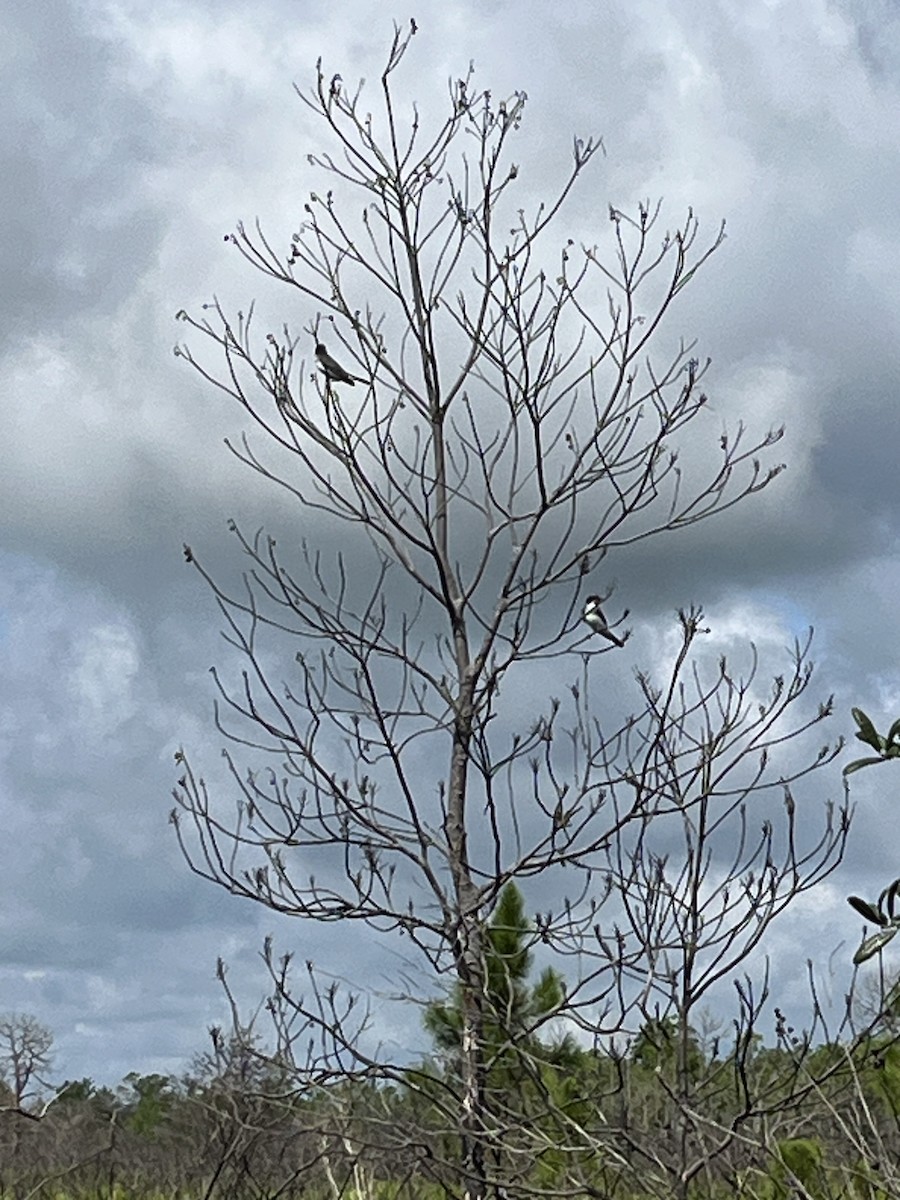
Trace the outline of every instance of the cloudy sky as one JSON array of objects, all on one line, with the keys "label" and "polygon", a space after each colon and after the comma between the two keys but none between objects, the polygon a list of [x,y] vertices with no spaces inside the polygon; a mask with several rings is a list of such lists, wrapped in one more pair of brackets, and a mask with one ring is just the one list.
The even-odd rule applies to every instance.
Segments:
[{"label": "cloudy sky", "polygon": [[[56,1033],[56,1078],[183,1068],[225,1010],[214,967],[221,954],[247,1006],[264,994],[258,951],[267,932],[340,976],[366,960],[356,932],[296,928],[221,892],[188,872],[167,823],[179,744],[216,775],[220,742],[212,726],[210,665],[224,661],[215,606],[180,552],[188,540],[212,569],[234,569],[228,518],[261,524],[275,500],[223,447],[247,421],[173,356],[177,309],[195,311],[215,294],[234,312],[265,289],[222,239],[237,221],[257,218],[285,245],[309,190],[321,185],[306,156],[325,147],[324,134],[292,90],[312,86],[317,57],[347,82],[378,78],[392,25],[381,0],[253,0],[253,4],[194,0],[10,0],[4,8],[2,46],[0,410],[0,889],[0,1009],[33,1012]],[[900,642],[897,637],[900,398],[900,9],[890,0],[576,0],[552,7],[537,0],[428,4],[416,14],[420,29],[397,85],[428,114],[440,111],[448,86],[474,60],[479,86],[529,94],[517,151],[526,203],[562,176],[574,136],[602,135],[606,149],[573,202],[578,236],[606,236],[608,208],[661,198],[674,225],[691,204],[709,237],[725,218],[729,238],[683,299],[673,329],[711,357],[709,435],[714,445],[724,415],[740,414],[754,433],[785,422],[777,457],[789,466],[770,492],[683,541],[615,566],[635,630],[618,670],[650,667],[679,605],[703,603],[717,651],[741,653],[751,638],[777,657],[808,624],[815,625],[816,695],[836,694],[832,736],[850,732],[849,705],[859,704],[880,720],[900,715]],[[890,802],[900,783],[873,772],[859,777],[857,822],[843,867],[802,906],[825,966],[836,946],[848,958],[860,930],[842,897],[874,894],[899,872]],[[767,948],[787,977],[797,964],[797,928],[774,931]],[[841,798],[838,768],[816,778],[817,799]],[[312,316],[289,294],[281,317],[300,326]]]}]

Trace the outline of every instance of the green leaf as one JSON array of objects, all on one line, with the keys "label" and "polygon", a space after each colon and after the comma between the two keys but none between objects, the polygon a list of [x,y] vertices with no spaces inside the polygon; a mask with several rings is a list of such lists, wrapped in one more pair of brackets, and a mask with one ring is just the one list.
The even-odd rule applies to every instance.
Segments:
[{"label": "green leaf", "polygon": [[842,775],[847,776],[866,766],[879,764],[886,760],[880,755],[879,757],[869,757],[853,761],[843,768]]},{"label": "green leaf", "polygon": [[886,741],[889,746],[900,741],[900,717],[891,726],[886,738]]},{"label": "green leaf", "polygon": [[882,929],[869,938],[865,939],[853,957],[853,965],[859,965],[875,955],[881,949],[891,941],[898,931],[898,926],[891,926],[890,928]]},{"label": "green leaf", "polygon": [[879,926],[885,926],[889,923],[887,918],[873,905],[861,898],[856,896],[851,896],[847,898],[848,903],[861,915],[868,921]]},{"label": "green leaf", "polygon": [[860,708],[852,708],[851,713],[858,727],[855,737],[879,751],[884,751],[885,743],[866,714]]}]

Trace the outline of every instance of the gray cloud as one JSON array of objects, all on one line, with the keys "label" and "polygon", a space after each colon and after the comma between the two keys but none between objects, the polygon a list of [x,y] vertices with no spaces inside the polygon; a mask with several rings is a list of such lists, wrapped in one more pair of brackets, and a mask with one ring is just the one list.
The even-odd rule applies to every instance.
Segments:
[{"label": "gray cloud", "polygon": [[[0,976],[9,1007],[33,1010],[57,1030],[61,1071],[114,1078],[130,1069],[177,1069],[201,1043],[205,1024],[223,1014],[214,960],[222,952],[249,1007],[264,986],[255,952],[267,931],[359,979],[377,969],[385,947],[280,923],[189,875],[167,825],[176,746],[190,744],[215,783],[223,779],[210,715],[212,662],[232,673],[212,599],[180,556],[188,540],[217,578],[233,582],[243,567],[225,523],[274,526],[289,553],[298,514],[224,450],[249,422],[170,355],[180,306],[195,312],[216,293],[231,312],[259,297],[261,321],[308,323],[310,307],[259,280],[221,241],[237,220],[259,218],[279,246],[296,228],[304,195],[320,183],[305,160],[325,139],[289,86],[309,84],[318,53],[349,82],[365,74],[372,97],[390,27],[373,1],[308,8],[301,28],[290,5],[271,0],[247,13],[237,5],[77,5],[60,1],[9,13],[0,144],[2,306],[0,376],[4,431],[0,453],[0,792],[6,828]],[[786,642],[810,620],[820,627],[821,692],[837,692],[839,714],[857,702],[882,719],[900,711],[896,681],[897,349],[900,162],[893,148],[898,112],[896,15],[886,4],[747,6],[573,3],[550,21],[544,4],[450,4],[424,22],[402,82],[430,114],[445,102],[447,80],[476,59],[478,83],[502,94],[523,87],[530,97],[517,149],[523,204],[530,205],[567,169],[573,135],[603,134],[609,155],[596,161],[559,225],[559,240],[608,238],[608,207],[665,195],[665,222],[673,226],[693,203],[710,237],[725,216],[730,236],[669,317],[661,341],[698,337],[700,355],[712,354],[709,411],[684,454],[696,471],[707,468],[722,429],[743,418],[754,434],[785,421],[789,433],[771,457],[790,466],[767,494],[695,531],[627,549],[605,564],[636,634],[608,672],[625,690],[633,667],[659,660],[662,628],[676,606],[701,600],[726,649],[755,634]],[[826,899],[835,908],[820,944],[859,933],[842,896],[877,891],[893,868],[882,830],[891,791],[887,776],[857,777],[860,808],[849,856]],[[385,1036],[402,1036],[386,1007],[376,1023]],[[809,801],[841,791],[836,771]],[[810,926],[825,929],[820,907],[811,907]]]},{"label": "gray cloud", "polygon": [[4,277],[3,342],[7,348],[47,333],[60,334],[72,319],[90,313],[109,315],[127,300],[136,277],[151,259],[164,216],[143,191],[148,169],[160,156],[163,134],[150,98],[123,88],[122,63],[111,45],[97,41],[86,21],[84,11],[60,0],[39,7],[16,5],[7,13],[2,99],[5,117],[0,153],[6,165],[0,185],[0,205],[5,216],[0,262]]}]

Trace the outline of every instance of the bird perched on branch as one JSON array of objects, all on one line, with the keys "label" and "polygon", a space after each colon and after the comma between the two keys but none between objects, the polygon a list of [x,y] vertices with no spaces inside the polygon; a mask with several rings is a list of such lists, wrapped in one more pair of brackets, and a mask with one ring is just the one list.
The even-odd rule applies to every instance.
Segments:
[{"label": "bird perched on branch", "polygon": [[323,343],[317,343],[315,350],[315,355],[328,384],[339,383],[345,383],[353,387],[356,381],[362,382],[351,375],[332,358]]},{"label": "bird perched on branch", "polygon": [[599,634],[621,648],[626,643],[620,638],[609,629],[607,621],[602,611],[600,597],[593,595],[586,599],[583,611],[583,618],[595,633]]}]

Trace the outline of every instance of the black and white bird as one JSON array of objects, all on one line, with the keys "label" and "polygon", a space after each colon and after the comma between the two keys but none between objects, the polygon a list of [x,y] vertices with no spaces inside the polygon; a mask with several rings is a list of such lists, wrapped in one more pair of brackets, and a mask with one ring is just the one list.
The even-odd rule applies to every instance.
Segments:
[{"label": "black and white bird", "polygon": [[625,642],[611,631],[602,610],[600,597],[593,595],[586,599],[583,611],[583,618],[595,633],[599,634],[619,647],[623,647]]},{"label": "black and white bird", "polygon": [[317,343],[315,350],[316,358],[328,384],[343,383],[353,386],[357,381],[362,382],[351,375],[333,359],[322,343]]}]

